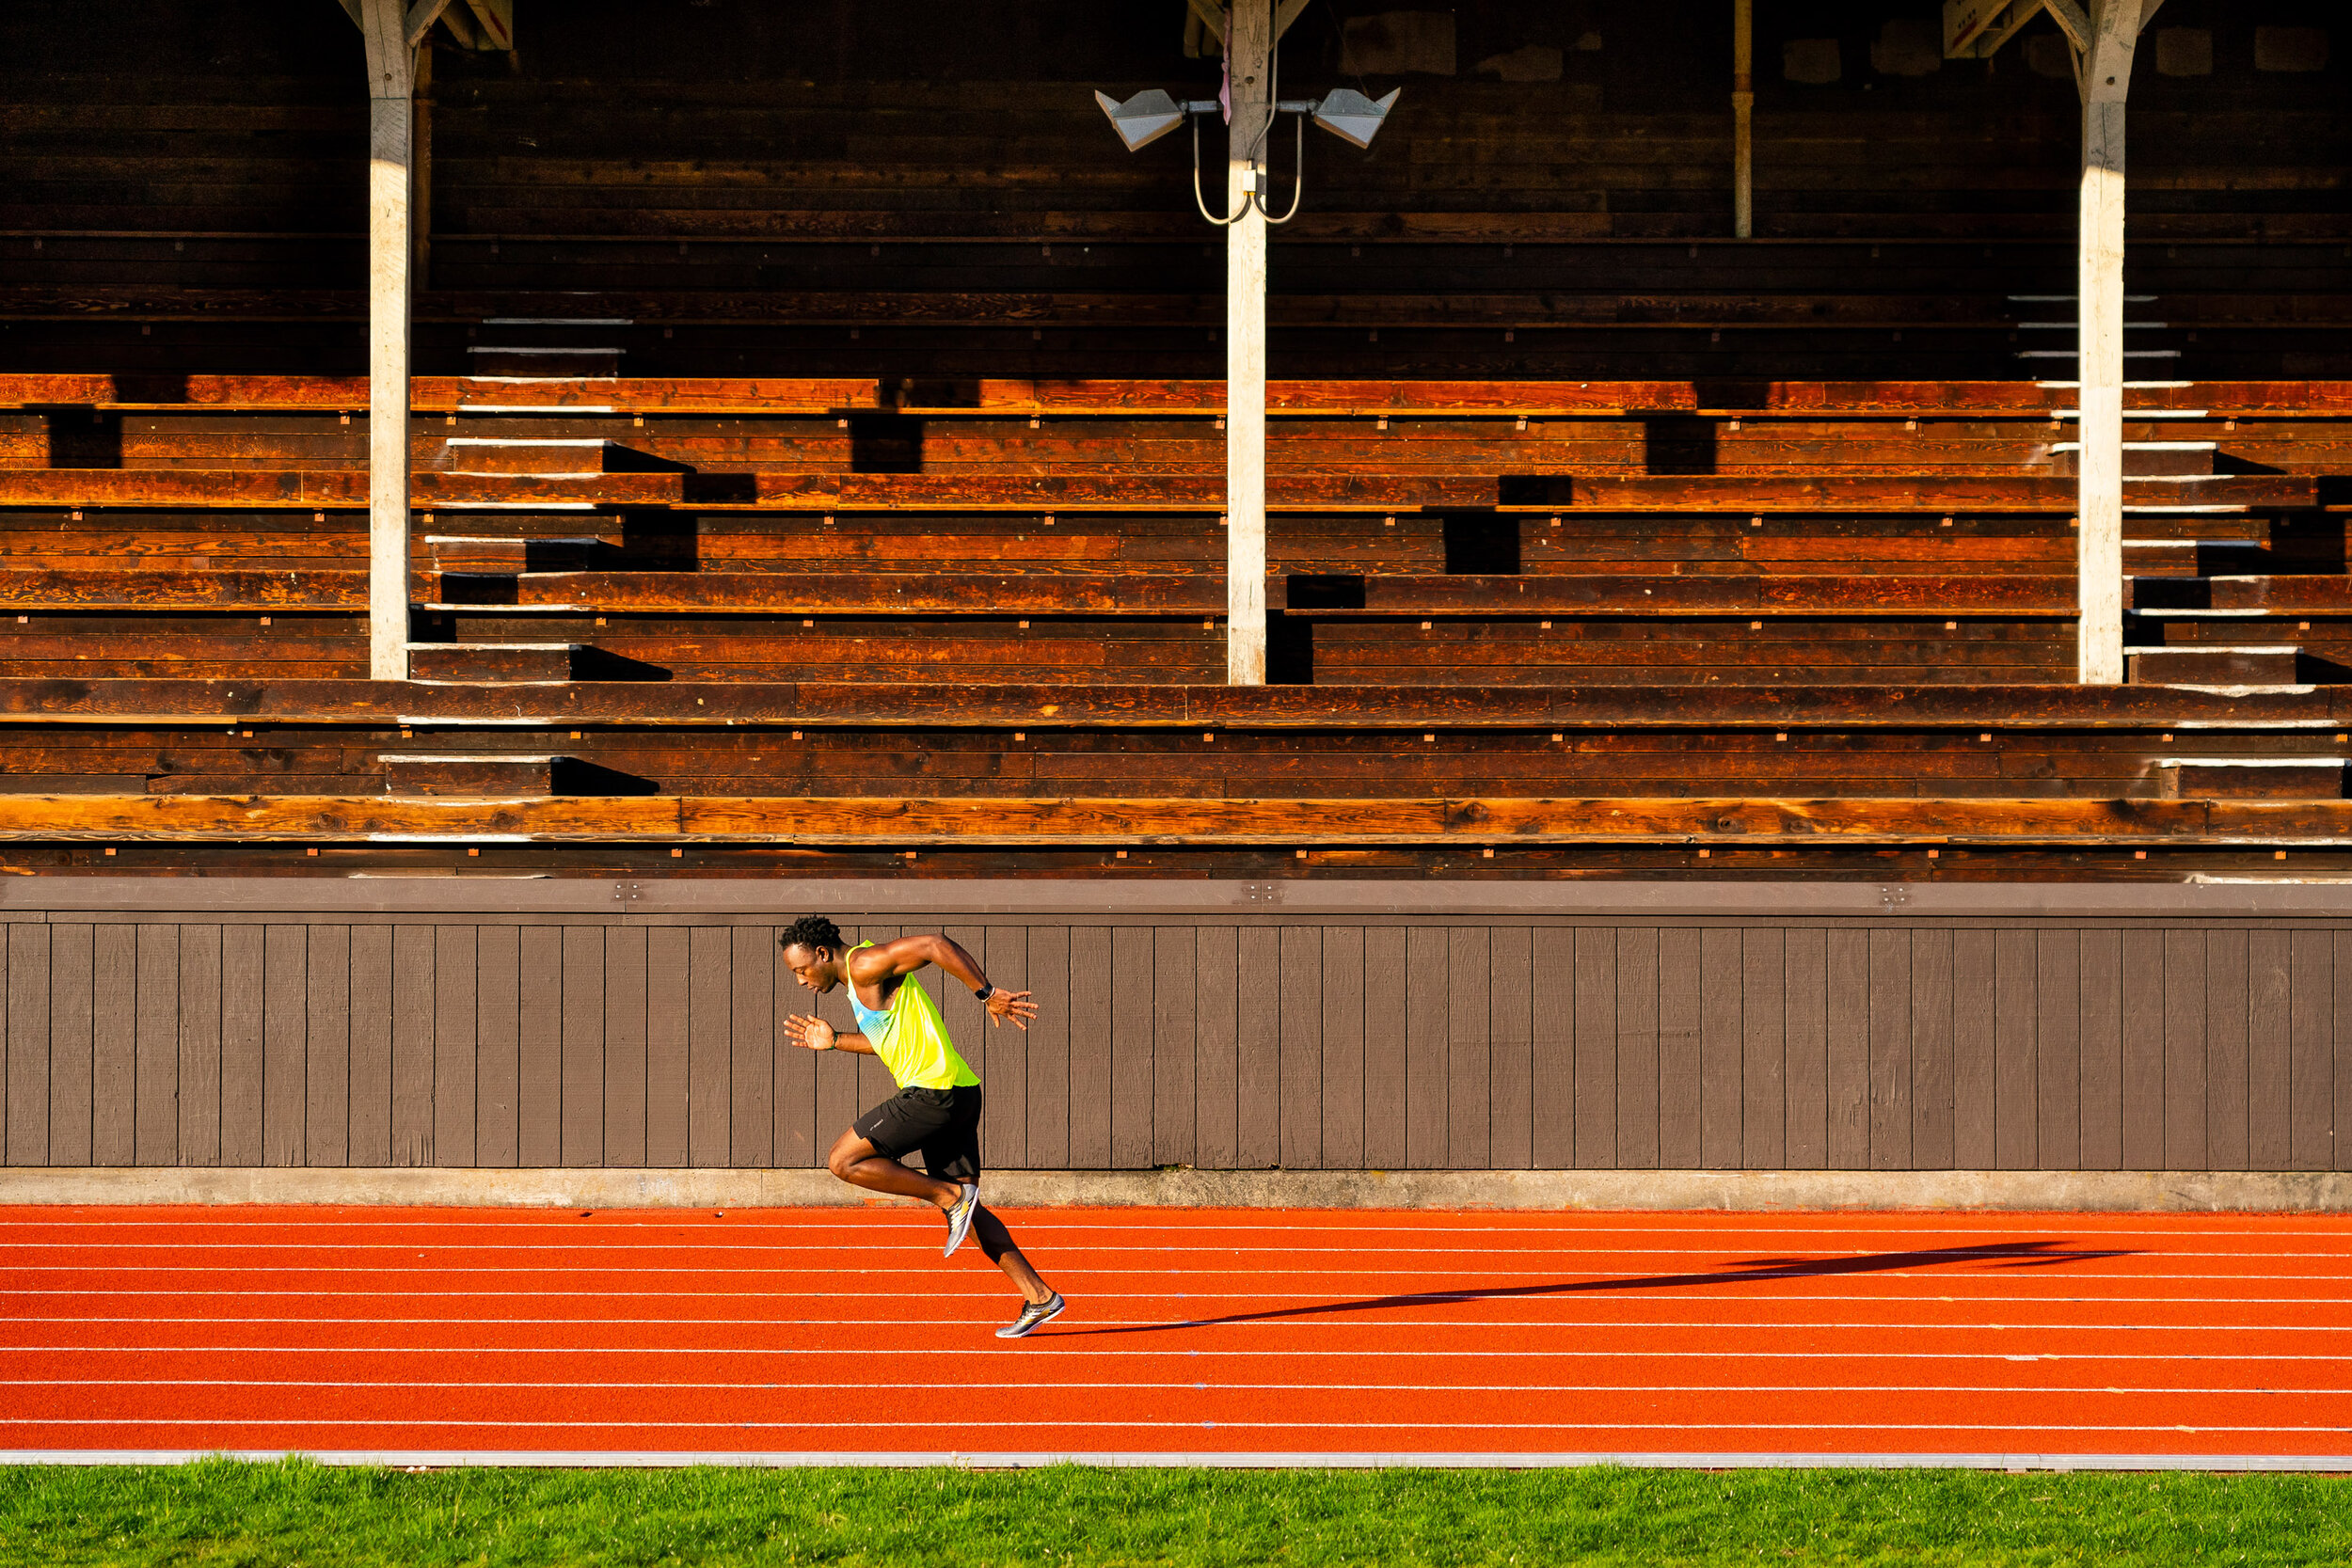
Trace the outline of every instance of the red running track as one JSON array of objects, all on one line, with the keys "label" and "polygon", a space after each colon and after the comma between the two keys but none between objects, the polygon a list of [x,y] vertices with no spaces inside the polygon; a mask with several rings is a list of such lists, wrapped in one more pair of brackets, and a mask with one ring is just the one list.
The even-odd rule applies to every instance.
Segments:
[{"label": "red running track", "polygon": [[925,1462],[1535,1463],[1581,1462],[2352,1466],[2352,1219],[2337,1216],[2123,1214],[1790,1214],[1060,1210],[1007,1213],[1025,1249],[1073,1303],[1068,1315],[1025,1342],[993,1338],[1019,1300],[974,1247],[943,1262],[936,1218],[913,1208],[596,1212],[289,1208],[0,1210],[0,1461],[290,1451],[392,1463]]}]

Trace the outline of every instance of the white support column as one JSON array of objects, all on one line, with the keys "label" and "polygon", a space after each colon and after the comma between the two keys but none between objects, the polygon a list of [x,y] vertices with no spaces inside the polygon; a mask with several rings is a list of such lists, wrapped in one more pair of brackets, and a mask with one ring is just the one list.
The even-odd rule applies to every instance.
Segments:
[{"label": "white support column", "polygon": [[1753,0],[1734,0],[1735,50],[1733,95],[1734,125],[1735,236],[1745,239],[1753,236]]},{"label": "white support column", "polygon": [[2083,110],[2078,229],[2078,681],[2083,684],[2121,684],[2124,674],[2122,633],[2122,433],[2126,103],[2137,38],[2158,0],[2091,0],[2082,10],[2054,5],[2050,8],[2074,43]]},{"label": "white support column", "polygon": [[377,680],[408,679],[410,487],[408,438],[410,397],[409,368],[414,47],[402,0],[359,0],[359,21],[365,40],[370,98],[369,257],[370,678]]},{"label": "white support column", "polygon": [[[1267,617],[1265,595],[1265,337],[1268,231],[1262,209],[1248,204],[1243,216],[1228,228],[1227,403],[1227,454],[1228,681],[1230,685],[1263,685],[1266,678]],[[1233,0],[1228,12],[1227,55],[1232,102],[1225,213],[1245,210],[1271,144],[1273,14],[1271,0]]]}]

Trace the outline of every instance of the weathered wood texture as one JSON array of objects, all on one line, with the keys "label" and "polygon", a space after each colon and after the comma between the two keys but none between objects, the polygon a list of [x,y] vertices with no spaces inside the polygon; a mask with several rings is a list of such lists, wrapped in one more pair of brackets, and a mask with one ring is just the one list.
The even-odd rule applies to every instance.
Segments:
[{"label": "weathered wood texture", "polygon": [[[985,1160],[997,1168],[1200,1166],[1319,1168],[2352,1169],[2352,1137],[2336,1136],[2352,1071],[2333,1022],[2352,1002],[2352,933],[2256,922],[1291,923],[1168,919],[1133,924],[965,924],[953,928],[998,982],[1036,990],[1044,1011],[1034,1032],[988,1031],[960,987],[925,975],[986,1086]],[[193,914],[95,924],[61,915],[8,926],[0,1160],[13,1165],[812,1166],[854,1113],[888,1090],[870,1062],[803,1054],[785,1041],[781,1015],[809,1006],[776,958],[773,926],[635,920],[240,920]],[[851,934],[895,936],[900,927],[866,918]],[[816,1009],[846,1024],[838,995]]]}]

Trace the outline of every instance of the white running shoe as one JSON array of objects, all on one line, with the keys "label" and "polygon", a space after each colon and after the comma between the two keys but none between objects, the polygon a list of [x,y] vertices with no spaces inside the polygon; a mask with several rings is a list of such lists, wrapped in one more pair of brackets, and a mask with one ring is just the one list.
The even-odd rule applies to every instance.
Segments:
[{"label": "white running shoe", "polygon": [[1012,1323],[995,1332],[997,1338],[1013,1338],[1025,1337],[1038,1327],[1061,1314],[1066,1309],[1066,1301],[1057,1292],[1043,1303],[1026,1303]]},{"label": "white running shoe", "polygon": [[964,1183],[961,1187],[961,1196],[954,1208],[947,1212],[948,1235],[943,1256],[951,1258],[966,1238],[978,1206],[978,1189],[976,1184]]}]

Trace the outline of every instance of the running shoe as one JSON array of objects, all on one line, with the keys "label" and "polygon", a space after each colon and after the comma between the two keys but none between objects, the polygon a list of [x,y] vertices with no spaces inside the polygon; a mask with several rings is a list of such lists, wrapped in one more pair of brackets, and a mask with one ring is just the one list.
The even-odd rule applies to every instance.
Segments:
[{"label": "running shoe", "polygon": [[997,1338],[1013,1338],[1025,1337],[1041,1324],[1060,1315],[1066,1309],[1066,1301],[1057,1292],[1041,1303],[1026,1303],[1013,1322],[996,1332]]},{"label": "running shoe", "polygon": [[951,1257],[965,1240],[977,1209],[978,1190],[976,1184],[964,1183],[961,1187],[961,1195],[955,1206],[947,1212],[948,1234],[943,1256]]}]

